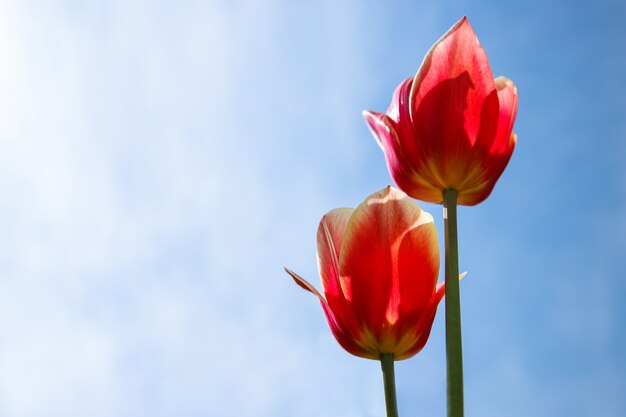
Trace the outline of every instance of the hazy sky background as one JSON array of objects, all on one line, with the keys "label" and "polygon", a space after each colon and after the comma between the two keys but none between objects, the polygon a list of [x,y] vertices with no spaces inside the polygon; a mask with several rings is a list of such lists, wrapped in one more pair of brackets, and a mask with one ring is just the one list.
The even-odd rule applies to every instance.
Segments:
[{"label": "hazy sky background", "polygon": [[[488,54],[494,74],[511,77],[519,89],[518,148],[491,197],[480,206],[459,209],[461,269],[470,272],[462,284],[466,408],[468,417],[624,416],[626,412],[626,272],[626,165],[626,5],[621,1],[430,2],[282,1],[0,1],[0,415],[8,417],[128,417],[193,416],[330,417],[385,416],[379,363],[349,356],[333,340],[317,300],[294,285],[281,268],[286,264],[318,286],[314,236],[320,217],[334,207],[354,206],[390,182],[383,157],[360,115],[362,109],[386,110],[395,85],[416,72],[427,49],[464,14],[468,16]],[[408,416],[445,416],[445,367],[442,308],[424,351],[396,366],[400,414]],[[442,241],[441,206],[420,204],[435,216]]]}]

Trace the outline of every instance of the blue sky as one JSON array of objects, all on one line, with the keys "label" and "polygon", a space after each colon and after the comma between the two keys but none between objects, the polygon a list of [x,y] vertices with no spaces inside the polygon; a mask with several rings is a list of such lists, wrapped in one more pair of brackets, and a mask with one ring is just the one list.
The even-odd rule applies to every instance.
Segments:
[{"label": "blue sky", "polygon": [[[0,3],[0,416],[258,416],[321,417],[384,416],[382,384],[378,363],[349,356],[332,339],[317,301],[292,283],[281,268],[286,264],[316,284],[315,233],[320,216],[334,207],[354,206],[390,182],[381,153],[361,117],[361,109],[385,110],[396,84],[415,72],[428,48],[463,15],[468,16],[488,54],[494,74],[511,77],[519,88],[518,147],[491,197],[480,206],[459,209],[461,269],[470,272],[462,284],[467,416],[623,416],[626,412],[626,306],[626,279],[621,261],[626,251],[626,113],[626,8],[621,1],[496,3],[484,1],[396,2],[180,1],[6,1]],[[428,346],[417,356],[397,364],[400,415],[445,416],[445,367],[442,314],[438,314]],[[435,216],[441,232],[441,206],[421,205]]]}]

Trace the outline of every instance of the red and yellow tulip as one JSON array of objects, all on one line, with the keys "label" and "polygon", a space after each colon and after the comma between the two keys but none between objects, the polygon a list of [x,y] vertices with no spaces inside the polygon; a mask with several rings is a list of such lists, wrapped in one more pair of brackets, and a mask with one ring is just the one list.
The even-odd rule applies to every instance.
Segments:
[{"label": "red and yellow tulip", "polygon": [[466,17],[457,23],[430,49],[415,77],[408,78],[397,87],[386,114],[364,111],[364,117],[382,149],[391,175],[398,187],[414,198],[433,203],[441,203],[443,190],[450,189],[458,191],[458,205],[476,205],[488,197],[506,166],[516,145],[516,136],[512,131],[518,104],[517,90],[512,81],[502,76],[494,80],[485,52]]},{"label": "red and yellow tulip", "polygon": [[319,299],[334,337],[345,350],[356,356],[379,360],[382,354],[393,354],[394,360],[406,359],[420,351],[427,341],[438,304],[444,295],[443,285],[437,285],[440,259],[437,236],[431,215],[425,212],[404,193],[391,186],[371,195],[355,209],[347,208],[333,209],[322,218],[317,231],[318,263],[324,295],[320,294],[311,284],[292,271],[287,270],[298,285],[316,295]]}]

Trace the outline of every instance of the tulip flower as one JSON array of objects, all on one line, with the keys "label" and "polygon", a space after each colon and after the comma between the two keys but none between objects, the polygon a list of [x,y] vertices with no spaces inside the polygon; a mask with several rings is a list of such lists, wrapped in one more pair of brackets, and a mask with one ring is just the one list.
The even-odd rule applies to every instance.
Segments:
[{"label": "tulip flower", "polygon": [[292,271],[287,270],[298,285],[317,296],[321,304],[331,330],[338,343],[348,352],[359,357],[381,360],[385,382],[388,416],[398,415],[388,410],[395,408],[395,390],[393,380],[393,361],[407,359],[421,350],[427,341],[438,305],[444,294],[444,285],[437,285],[439,266],[439,247],[432,216],[424,211],[403,192],[390,186],[371,195],[355,209],[347,208],[334,209],[323,217],[317,230],[318,264],[324,295],[320,294],[310,283]]},{"label": "tulip flower", "polygon": [[506,166],[516,145],[516,136],[512,131],[518,104],[517,90],[512,81],[502,76],[494,80],[485,52],[466,17],[457,23],[430,49],[415,77],[408,78],[397,87],[386,114],[369,111],[363,113],[368,124],[383,151],[390,174],[400,189],[416,199],[433,203],[443,203],[443,191],[449,189],[458,191],[457,205],[476,205],[488,197]]},{"label": "tulip flower", "polygon": [[393,354],[395,360],[406,359],[416,354],[426,343],[438,304],[444,293],[443,286],[437,287],[439,264],[438,242],[432,216],[422,210],[404,193],[392,187],[387,188],[371,195],[355,209],[347,208],[334,209],[323,217],[317,230],[318,263],[325,299],[312,285],[292,271],[288,271],[298,285],[319,297],[333,335],[345,350],[356,356],[379,360],[382,353]]}]

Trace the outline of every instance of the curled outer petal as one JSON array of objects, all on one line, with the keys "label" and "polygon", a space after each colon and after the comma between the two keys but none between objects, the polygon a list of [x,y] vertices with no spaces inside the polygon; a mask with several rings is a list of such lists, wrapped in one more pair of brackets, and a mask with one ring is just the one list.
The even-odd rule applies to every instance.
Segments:
[{"label": "curled outer petal", "polygon": [[299,286],[317,296],[323,309],[325,315],[330,328],[333,335],[343,349],[356,356],[373,359],[377,359],[377,357],[372,357],[372,353],[359,345],[341,322],[337,318],[322,295],[306,280],[287,268],[285,270]]},{"label": "curled outer petal", "polygon": [[377,140],[385,156],[388,169],[393,179],[399,187],[410,195],[420,195],[427,196],[431,200],[436,200],[440,198],[441,194],[440,188],[431,186],[441,182],[436,176],[435,172],[428,167],[428,162],[420,143],[415,136],[411,121],[409,96],[413,82],[413,78],[408,78],[401,84],[397,88],[393,95],[392,101],[386,114],[370,111],[364,111],[363,115],[372,133]]}]

